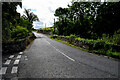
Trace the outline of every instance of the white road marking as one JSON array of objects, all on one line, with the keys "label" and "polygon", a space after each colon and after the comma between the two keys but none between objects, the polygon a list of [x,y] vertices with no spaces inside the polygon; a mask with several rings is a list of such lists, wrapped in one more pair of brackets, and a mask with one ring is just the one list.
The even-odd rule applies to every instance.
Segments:
[{"label": "white road marking", "polygon": [[12,73],[17,73],[18,69],[18,67],[13,67],[12,70],[11,74]]},{"label": "white road marking", "polygon": [[[56,51],[60,52],[60,53],[69,59],[73,61],[75,61],[75,60],[68,56],[64,53],[60,51],[60,50],[56,48],[52,45],[51,46],[56,49]],[[48,42],[48,44],[50,44],[50,41],[49,43],[45,38],[46,42]]]},{"label": "white road marking", "polygon": [[49,42],[45,39],[44,39],[49,45],[51,43]]},{"label": "white road marking", "polygon": [[28,60],[27,56],[25,56],[25,60]]},{"label": "white road marking", "polygon": [[18,55],[17,58],[21,58],[21,55]]},{"label": "white road marking", "polygon": [[13,55],[12,55],[8,58],[13,58],[15,56]]},{"label": "white road marking", "polygon": [[45,40],[49,43],[47,44],[50,44],[47,40]]},{"label": "white road marking", "polygon": [[21,60],[15,60],[14,64],[19,64],[19,61]]},{"label": "white road marking", "polygon": [[18,53],[22,55],[24,53],[22,52]]},{"label": "white road marking", "polygon": [[7,67],[2,67],[0,71],[0,75],[5,74],[7,70]]},{"label": "white road marking", "polygon": [[29,60],[27,58],[24,60]]},{"label": "white road marking", "polygon": [[11,61],[12,60],[8,60],[3,64],[8,65],[9,65]]},{"label": "white road marking", "polygon": [[27,56],[24,57],[27,58]]},{"label": "white road marking", "polygon": [[75,60],[71,58],[62,52],[58,49],[55,48],[56,50],[62,54],[69,59],[73,61],[75,61]]}]

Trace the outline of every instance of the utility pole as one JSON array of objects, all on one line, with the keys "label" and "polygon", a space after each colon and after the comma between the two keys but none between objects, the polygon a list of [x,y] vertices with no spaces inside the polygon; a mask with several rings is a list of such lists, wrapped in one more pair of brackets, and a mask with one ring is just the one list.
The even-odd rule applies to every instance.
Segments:
[{"label": "utility pole", "polygon": [[45,25],[44,33],[46,33],[46,22]]},{"label": "utility pole", "polygon": [[55,17],[54,20],[54,27],[53,34],[55,34]]},{"label": "utility pole", "polygon": [[46,22],[45,24],[45,30],[46,28]]}]

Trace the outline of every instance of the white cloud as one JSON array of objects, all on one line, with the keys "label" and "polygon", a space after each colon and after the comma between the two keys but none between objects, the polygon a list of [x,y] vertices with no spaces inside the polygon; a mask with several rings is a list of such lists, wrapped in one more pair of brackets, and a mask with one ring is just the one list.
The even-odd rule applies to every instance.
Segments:
[{"label": "white cloud", "polygon": [[59,7],[63,7],[63,8],[67,7],[67,5],[71,3],[71,0],[22,0],[22,4],[23,8],[22,9],[18,7],[17,11],[21,13],[22,16],[23,14],[24,8],[28,9],[32,9],[32,10],[38,17],[43,24],[39,25],[36,23],[34,22],[33,24],[35,29],[35,26],[43,26],[44,28],[45,24],[45,22],[47,27],[51,27],[53,24],[55,16],[54,15],[55,10]]}]

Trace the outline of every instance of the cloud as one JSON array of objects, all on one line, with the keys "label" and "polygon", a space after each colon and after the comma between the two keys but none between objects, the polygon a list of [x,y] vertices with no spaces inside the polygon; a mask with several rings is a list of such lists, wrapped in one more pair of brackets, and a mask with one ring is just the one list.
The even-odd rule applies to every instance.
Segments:
[{"label": "cloud", "polygon": [[54,9],[53,11],[51,7],[48,7],[48,8],[50,12],[50,13],[54,13]]},{"label": "cloud", "polygon": [[42,27],[44,27],[46,23],[46,27],[54,26],[53,25],[55,16],[54,15],[55,10],[59,7],[63,7],[63,8],[67,7],[67,5],[71,3],[72,0],[29,0],[31,1],[27,0],[22,0],[22,4],[23,8],[21,9],[22,8],[18,7],[17,11],[21,13],[22,16],[24,13],[23,14],[24,8],[29,9],[31,9],[34,14],[36,14],[38,17],[40,21],[41,22],[38,22],[34,23],[36,22],[33,23],[34,27],[34,28],[38,28],[40,24],[40,27],[44,26]]},{"label": "cloud", "polygon": [[34,24],[38,26],[39,25],[43,25],[43,22],[33,22]]}]

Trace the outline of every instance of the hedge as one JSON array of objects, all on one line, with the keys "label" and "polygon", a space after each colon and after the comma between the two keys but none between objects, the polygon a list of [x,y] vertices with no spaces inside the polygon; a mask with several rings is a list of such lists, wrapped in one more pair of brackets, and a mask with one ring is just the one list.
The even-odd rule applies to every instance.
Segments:
[{"label": "hedge", "polygon": [[118,58],[120,58],[120,45],[116,45],[111,43],[108,43],[104,41],[100,40],[91,40],[78,37],[80,38],[77,38],[72,35],[73,36],[63,36],[53,35],[52,38],[56,38],[60,40],[66,41],[73,45],[83,48],[98,54],[101,54],[113,57]]}]

